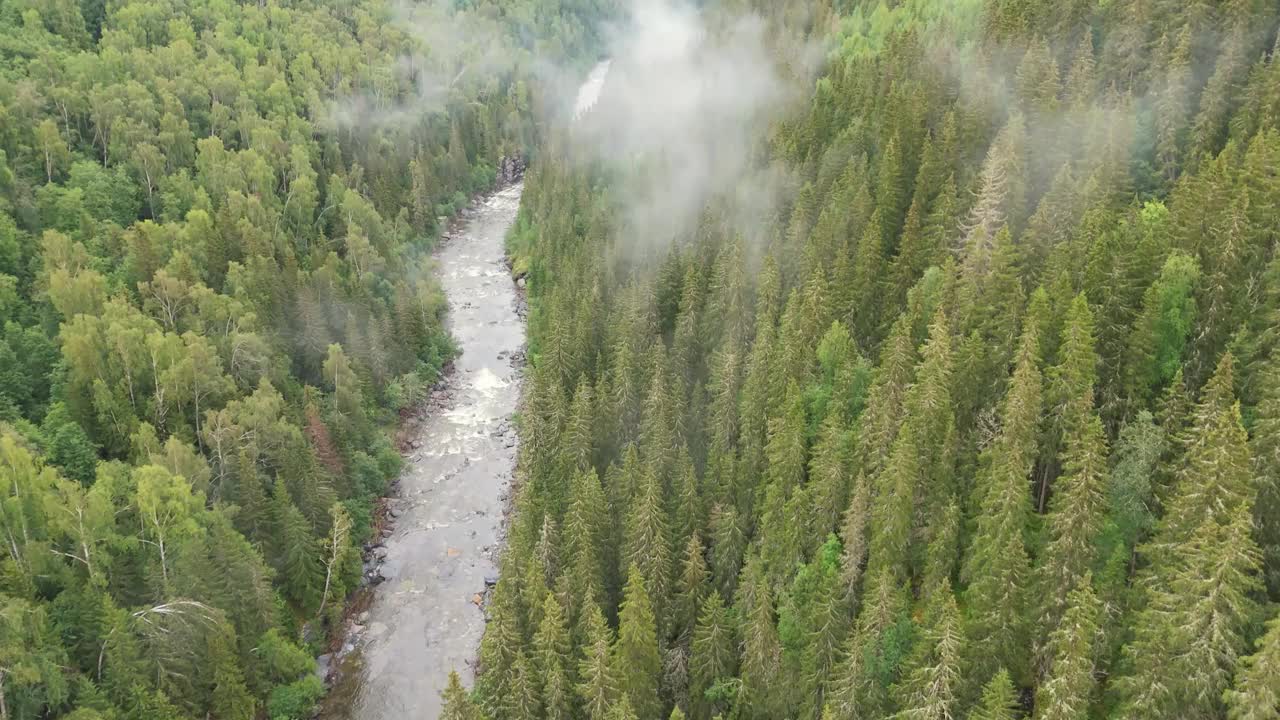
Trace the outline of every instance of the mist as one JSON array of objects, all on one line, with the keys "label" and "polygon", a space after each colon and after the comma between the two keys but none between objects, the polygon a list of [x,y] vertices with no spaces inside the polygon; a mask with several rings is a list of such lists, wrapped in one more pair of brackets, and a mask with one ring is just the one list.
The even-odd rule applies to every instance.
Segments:
[{"label": "mist", "polygon": [[457,11],[450,0],[432,0],[424,3],[396,2],[389,7],[389,24],[405,35],[405,50],[394,65],[383,69],[378,87],[340,96],[331,104],[323,122],[332,127],[347,129],[370,129],[399,126],[418,122],[423,115],[445,112],[451,93],[468,83],[483,83],[494,77],[511,73],[522,63],[531,61],[530,53],[514,42],[509,30],[494,19],[477,13]]},{"label": "mist", "polygon": [[611,170],[611,187],[621,210],[619,238],[624,250],[644,252],[663,248],[693,230],[707,205],[714,203],[731,226],[747,235],[761,227],[790,184],[778,172],[759,163],[770,126],[795,106],[804,88],[780,58],[815,55],[793,47],[782,48],[777,39],[767,36],[764,21],[754,15],[714,16],[679,0],[633,1],[624,21],[607,28],[609,66],[594,103],[590,102],[590,80],[578,97],[570,130],[573,155]]}]

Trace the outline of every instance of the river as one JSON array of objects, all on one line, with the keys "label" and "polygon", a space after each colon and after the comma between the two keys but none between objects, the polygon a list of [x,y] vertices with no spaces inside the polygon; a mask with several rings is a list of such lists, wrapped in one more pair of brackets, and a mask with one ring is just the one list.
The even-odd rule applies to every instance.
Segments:
[{"label": "river", "polygon": [[478,598],[495,575],[505,505],[514,465],[517,439],[509,421],[517,406],[525,330],[517,311],[516,289],[504,261],[504,238],[518,211],[522,185],[517,183],[490,195],[469,213],[461,227],[437,252],[438,272],[450,306],[449,327],[460,349],[443,409],[427,417],[413,432],[398,490],[388,503],[395,516],[393,532],[375,552],[384,556],[380,570],[385,579],[377,588],[367,615],[361,614],[351,633],[353,645],[323,715],[331,720],[427,720],[438,717],[449,671],[457,669],[469,686],[473,662],[485,624]]},{"label": "river", "polygon": [[[506,506],[514,469],[517,439],[511,420],[518,403],[525,334],[515,286],[505,263],[505,237],[517,214],[523,185],[519,182],[490,195],[467,213],[462,224],[437,252],[438,272],[449,303],[449,327],[460,350],[441,410],[429,413],[413,431],[398,487],[387,503],[395,521],[391,533],[375,551],[384,581],[375,588],[369,610],[358,614],[321,716],[327,720],[433,720],[439,716],[449,672],[457,669],[468,687],[473,683],[473,664],[485,625],[482,600],[488,582],[495,581]],[[575,121],[596,103],[610,67],[607,60],[597,65],[580,88],[573,107]]]}]

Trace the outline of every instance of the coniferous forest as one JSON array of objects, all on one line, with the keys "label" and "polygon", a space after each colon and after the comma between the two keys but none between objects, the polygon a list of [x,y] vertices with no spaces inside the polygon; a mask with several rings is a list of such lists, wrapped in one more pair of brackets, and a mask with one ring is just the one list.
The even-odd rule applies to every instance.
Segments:
[{"label": "coniferous forest", "polygon": [[777,32],[823,42],[826,58],[801,99],[744,154],[789,180],[767,219],[745,229],[729,203],[710,202],[676,238],[635,237],[622,169],[582,158],[571,139],[552,138],[531,171],[509,250],[530,275],[530,366],[521,417],[520,489],[473,692],[451,688],[447,718],[456,719],[1063,719],[1280,719],[1280,62],[1274,2],[1195,0],[887,2],[721,3],[754,6]]},{"label": "coniferous forest", "polygon": [[727,0],[698,3],[711,28],[753,13],[791,88],[740,153],[744,180],[768,175],[769,199],[747,217],[724,186],[671,234],[637,232],[630,177],[672,164],[659,148],[623,163],[602,162],[550,118],[558,102],[539,67],[583,67],[607,51],[601,21],[615,12],[608,0],[462,0],[414,5],[373,0],[0,0],[0,720],[307,719],[324,688],[312,669],[359,581],[375,505],[402,463],[386,429],[421,400],[454,353],[429,253],[444,224],[514,156],[533,159],[508,252],[528,286],[530,343],[514,511],[472,691],[451,685],[444,715],[451,720],[1154,719],[1277,720],[1280,714],[1280,12],[1273,0]]}]

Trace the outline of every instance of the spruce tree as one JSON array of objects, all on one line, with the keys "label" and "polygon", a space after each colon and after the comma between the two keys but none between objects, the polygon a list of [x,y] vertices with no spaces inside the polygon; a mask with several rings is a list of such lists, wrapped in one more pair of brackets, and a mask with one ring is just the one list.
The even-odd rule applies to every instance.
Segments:
[{"label": "spruce tree", "polygon": [[1049,638],[1047,650],[1050,664],[1046,675],[1036,691],[1035,716],[1036,720],[1087,720],[1095,694],[1096,682],[1094,675],[1099,636],[1102,607],[1092,588],[1092,576],[1086,573],[1068,596],[1066,613]]},{"label": "spruce tree", "polygon": [[1007,670],[1001,668],[992,677],[983,688],[980,703],[968,714],[968,720],[1014,720],[1018,717],[1020,706],[1017,693]]},{"label": "spruce tree", "polygon": [[1067,437],[1063,455],[1064,474],[1057,480],[1048,518],[1049,540],[1040,561],[1039,574],[1042,600],[1039,627],[1043,635],[1055,628],[1068,600],[1067,596],[1096,563],[1098,545],[1103,527],[1106,501],[1105,488],[1107,477],[1105,440],[1101,420],[1091,411],[1086,421]]},{"label": "spruce tree", "polygon": [[584,612],[583,628],[580,632],[582,639],[579,646],[581,656],[578,663],[578,676],[580,680],[575,689],[583,717],[593,720],[603,720],[619,692],[618,675],[612,664],[610,649],[612,644],[611,632],[598,605],[592,603]]},{"label": "spruce tree", "polygon": [[1114,682],[1124,716],[1145,720],[1181,714],[1219,717],[1224,711],[1222,698],[1236,665],[1245,652],[1247,630],[1257,610],[1252,595],[1258,591],[1259,554],[1250,536],[1251,514],[1247,506],[1222,524],[1210,516],[1175,548],[1174,558],[1162,561],[1152,581],[1146,606],[1133,620],[1134,638],[1124,649],[1124,660],[1130,670]]},{"label": "spruce tree", "polygon": [[898,720],[945,720],[956,716],[961,681],[962,632],[959,612],[947,580],[930,599],[925,615],[925,626],[909,671],[901,683],[892,689],[900,710],[893,717]]},{"label": "spruce tree", "polygon": [[647,466],[641,473],[639,490],[627,519],[623,549],[620,559],[620,572],[625,568],[634,568],[645,581],[647,601],[653,603],[655,610],[666,611],[671,571],[671,553],[661,480],[651,466]]},{"label": "spruce tree", "polygon": [[1201,400],[1194,413],[1193,425],[1182,444],[1183,460],[1176,477],[1175,485],[1148,552],[1156,569],[1207,520],[1220,524],[1235,521],[1242,511],[1251,513],[1257,494],[1247,440],[1234,390],[1234,358],[1227,352],[1220,361],[1214,374],[1202,392]]},{"label": "spruce tree", "polygon": [[543,715],[548,720],[568,720],[571,712],[570,697],[572,685],[568,665],[571,650],[569,632],[562,607],[553,594],[548,592],[544,600],[541,622],[533,637],[533,665],[537,674]]},{"label": "spruce tree", "polygon": [[1276,682],[1280,675],[1280,616],[1276,616],[1268,623],[1266,632],[1258,639],[1253,654],[1242,659],[1236,673],[1232,689],[1227,691],[1224,698],[1227,706],[1227,716],[1229,720],[1275,720],[1280,717],[1280,683]]},{"label": "spruce tree", "polygon": [[1031,574],[1024,536],[1031,513],[1028,483],[1035,456],[1041,393],[1036,334],[1033,327],[1023,333],[1017,364],[1001,413],[1002,429],[985,453],[984,463],[975,491],[979,494],[977,526],[962,577],[967,584],[964,596],[968,644],[975,654],[972,668],[977,677],[986,676],[1002,665],[1014,678],[1028,679],[1027,648],[1030,644],[1024,587]]},{"label": "spruce tree", "polygon": [[730,611],[724,604],[718,593],[712,592],[703,603],[693,635],[690,663],[690,716],[696,718],[707,718],[726,709],[723,699],[717,698],[712,692],[719,685],[732,679],[736,674],[738,656],[736,648],[737,644]]},{"label": "spruce tree", "polygon": [[656,621],[643,576],[637,567],[631,566],[620,609],[618,637],[612,648],[609,664],[615,673],[621,698],[627,700],[640,717],[657,717],[660,713],[658,686],[662,665],[658,647]]},{"label": "spruce tree", "polygon": [[758,556],[752,554],[744,568],[737,598],[738,610],[742,625],[741,688],[738,705],[745,710],[748,717],[760,719],[774,717],[777,698],[775,686],[780,669],[781,648],[776,625],[775,606],[771,588],[766,579]]},{"label": "spruce tree", "polygon": [[1280,356],[1264,365],[1259,381],[1261,397],[1255,409],[1255,417],[1249,445],[1253,461],[1253,474],[1258,484],[1257,500],[1254,508],[1255,536],[1263,554],[1265,579],[1272,599],[1280,598]]},{"label": "spruce tree", "polygon": [[462,686],[457,671],[451,671],[449,677],[448,684],[443,693],[443,707],[441,713],[441,720],[482,720],[483,716],[466,690]]},{"label": "spruce tree", "polygon": [[702,609],[703,601],[708,592],[708,570],[704,555],[705,549],[698,535],[694,532],[686,545],[679,578],[676,583],[673,605],[673,616],[672,629],[675,636],[687,639],[691,635]]}]

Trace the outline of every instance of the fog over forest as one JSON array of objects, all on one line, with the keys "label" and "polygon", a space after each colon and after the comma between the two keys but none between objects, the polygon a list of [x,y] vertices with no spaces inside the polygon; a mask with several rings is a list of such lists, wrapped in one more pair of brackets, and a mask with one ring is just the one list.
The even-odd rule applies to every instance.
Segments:
[{"label": "fog over forest", "polygon": [[1280,719],[1280,9],[1265,0],[1028,1],[994,0],[267,0],[263,2],[0,0],[0,720],[378,720],[417,715],[455,720]]}]

